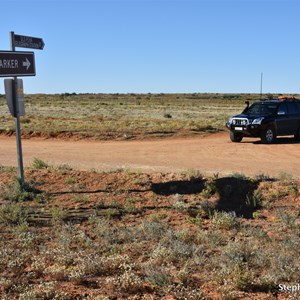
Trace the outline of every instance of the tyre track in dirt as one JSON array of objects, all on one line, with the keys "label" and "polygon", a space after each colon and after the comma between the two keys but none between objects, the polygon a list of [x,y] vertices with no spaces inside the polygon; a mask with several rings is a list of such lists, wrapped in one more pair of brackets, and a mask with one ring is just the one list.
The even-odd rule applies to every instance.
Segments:
[{"label": "tyre track in dirt", "polygon": [[[95,169],[99,171],[108,171],[120,169],[138,170],[144,172],[178,172],[190,169],[197,169],[204,174],[210,175],[216,173],[223,175],[231,174],[237,172],[252,176],[262,173],[277,177],[279,173],[284,172],[291,174],[296,178],[300,178],[300,143],[295,142],[290,138],[280,138],[275,144],[269,145],[261,144],[258,139],[245,139],[240,143],[231,143],[227,133],[222,132],[204,137],[180,138],[173,138],[157,140],[113,141],[67,141],[51,139],[46,140],[40,139],[22,139],[23,149],[24,165],[28,167],[36,156],[52,165],[58,165],[67,164],[75,169],[86,170]],[[0,136],[0,166],[17,166],[16,142],[14,137]]]}]

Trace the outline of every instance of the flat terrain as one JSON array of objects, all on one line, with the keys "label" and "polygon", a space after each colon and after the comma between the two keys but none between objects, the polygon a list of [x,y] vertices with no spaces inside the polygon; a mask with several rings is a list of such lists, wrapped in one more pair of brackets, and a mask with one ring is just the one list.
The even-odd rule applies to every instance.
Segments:
[{"label": "flat terrain", "polygon": [[[170,172],[177,172],[192,169],[198,170],[204,174],[210,175],[217,173],[224,175],[239,173],[254,176],[262,173],[271,176],[276,176],[282,173],[292,174],[296,178],[300,178],[300,159],[299,144],[291,138],[279,138],[275,144],[269,145],[260,144],[259,139],[245,139],[240,143],[234,143],[230,142],[228,133],[223,132],[206,136],[189,138],[170,138],[158,140],[124,141],[86,141],[82,140],[76,141],[67,141],[51,139],[44,140],[40,139],[23,139],[24,162],[28,167],[35,157],[55,165],[67,164],[75,169],[86,170],[110,171],[120,169],[138,170],[144,172],[155,172],[159,171]],[[0,165],[7,166],[16,166],[16,147],[15,137],[2,137],[0,139]]]},{"label": "flat terrain", "polygon": [[[206,94],[196,94],[71,94],[49,95],[25,95],[25,106],[26,116],[21,118],[23,136],[30,137],[54,137],[62,139],[70,138],[75,139],[111,140],[146,139],[156,137],[160,137],[195,135],[205,132],[215,132],[224,129],[224,124],[229,117],[241,111],[245,104],[245,100],[254,101],[259,99],[259,95],[244,94],[240,95]],[[8,135],[14,133],[14,124],[7,107],[4,96],[0,97],[0,133]]]},{"label": "flat terrain", "polygon": [[90,94],[26,95],[26,116],[21,118],[22,138],[26,181],[22,188],[17,177],[17,160],[13,121],[8,112],[4,97],[0,98],[0,299],[5,300],[17,299],[104,300],[212,300],[217,299],[270,300],[300,299],[299,291],[291,292],[299,285],[300,271],[300,191],[300,145],[291,138],[280,138],[272,145],[262,145],[258,139],[245,139],[240,143],[231,143],[224,126],[226,120],[243,109],[245,100],[257,100],[259,95],[198,94],[118,95]]}]

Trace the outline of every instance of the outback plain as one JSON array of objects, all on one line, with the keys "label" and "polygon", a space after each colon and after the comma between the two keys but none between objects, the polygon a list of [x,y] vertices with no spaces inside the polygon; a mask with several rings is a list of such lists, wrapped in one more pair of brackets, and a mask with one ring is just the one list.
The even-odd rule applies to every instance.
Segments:
[{"label": "outback plain", "polygon": [[[298,299],[299,293],[290,290],[300,282],[299,241],[300,228],[299,207],[299,144],[289,138],[279,139],[274,145],[261,145],[258,139],[248,139],[239,144],[230,143],[224,125],[229,117],[240,112],[245,106],[245,102],[259,100],[259,94],[84,94],[67,93],[55,95],[25,95],[26,116],[21,118],[22,138],[24,142],[26,183],[22,188],[17,178],[16,153],[4,146],[14,141],[14,123],[6,105],[4,96],[0,97],[1,164],[0,169],[0,299]],[[73,157],[66,149],[78,149],[78,153]],[[99,145],[106,145],[98,151],[106,151],[97,156]],[[178,147],[187,149],[178,154]],[[131,161],[125,160],[132,153]],[[134,149],[140,149],[137,156]],[[108,161],[101,161],[103,155]],[[142,157],[148,157],[146,164]],[[207,161],[215,163],[206,166]]]}]

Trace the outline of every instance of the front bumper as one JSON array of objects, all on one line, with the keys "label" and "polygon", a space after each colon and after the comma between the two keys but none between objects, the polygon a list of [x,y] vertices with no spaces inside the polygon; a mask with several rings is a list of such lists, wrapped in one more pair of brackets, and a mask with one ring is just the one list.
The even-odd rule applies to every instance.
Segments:
[{"label": "front bumper", "polygon": [[227,121],[226,126],[230,131],[237,133],[243,134],[244,136],[259,137],[261,132],[261,125],[259,124],[238,125],[233,125],[228,122]]}]

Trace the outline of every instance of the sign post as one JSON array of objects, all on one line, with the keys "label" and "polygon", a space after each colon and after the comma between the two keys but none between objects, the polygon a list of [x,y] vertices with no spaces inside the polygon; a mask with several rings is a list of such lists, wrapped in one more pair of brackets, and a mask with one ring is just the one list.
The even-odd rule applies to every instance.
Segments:
[{"label": "sign post", "polygon": [[25,116],[24,105],[23,84],[22,80],[18,80],[17,76],[36,76],[35,67],[34,52],[23,52],[15,51],[15,47],[22,47],[42,50],[44,47],[44,41],[40,38],[31,37],[27,36],[15,35],[14,32],[10,32],[10,45],[11,51],[0,51],[0,77],[13,77],[13,80],[5,79],[5,86],[7,102],[11,113],[15,119],[16,131],[16,138],[18,162],[18,175],[22,189],[24,186],[24,173],[22,149],[21,138],[20,116]]},{"label": "sign post", "polygon": [[11,31],[10,34],[10,51],[0,51],[0,77],[13,77],[13,79],[8,79],[4,80],[6,98],[9,109],[12,115],[15,119],[16,127],[16,136],[18,160],[18,174],[22,188],[24,187],[24,174],[23,159],[21,137],[21,133],[20,116],[25,116],[24,104],[23,85],[23,81],[17,78],[19,76],[35,76],[35,69],[34,52],[27,52],[15,51],[16,46],[17,47],[29,48],[43,50],[45,44],[43,39],[28,36],[18,35]]},{"label": "sign post", "polygon": [[[25,182],[24,177],[23,157],[22,152],[21,134],[20,119],[18,105],[18,101],[17,97],[18,93],[18,85],[17,76],[15,76],[13,80],[13,85],[12,94],[14,111],[16,112],[15,120],[16,130],[16,142],[17,146],[18,166],[18,176],[20,180],[21,184],[22,188],[23,187]],[[14,34],[14,32],[10,32],[10,37],[11,51],[15,51]],[[27,62],[25,59],[25,63]]]}]

